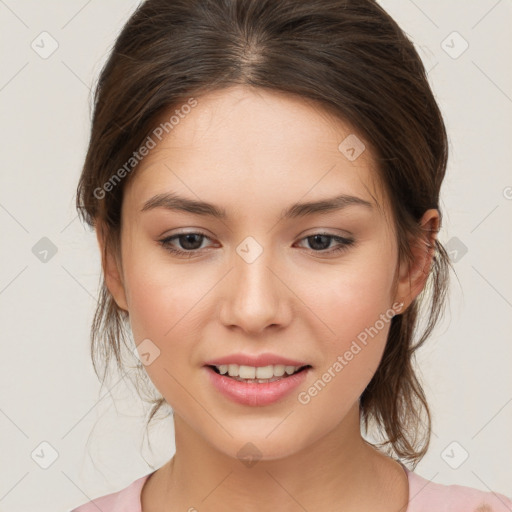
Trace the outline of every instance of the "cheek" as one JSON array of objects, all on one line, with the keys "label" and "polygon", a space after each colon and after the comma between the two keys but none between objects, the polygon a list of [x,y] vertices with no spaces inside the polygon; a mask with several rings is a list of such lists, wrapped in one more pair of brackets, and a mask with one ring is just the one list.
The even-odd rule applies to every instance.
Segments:
[{"label": "cheek", "polygon": [[345,416],[363,392],[377,370],[384,351],[391,321],[392,314],[387,303],[385,294],[379,296],[378,289],[371,282],[365,283],[359,280],[356,292],[343,281],[346,286],[341,292],[330,287],[328,293],[322,298],[326,322],[335,334],[318,341],[318,348],[322,355],[322,363],[316,367],[314,378],[299,393],[297,398],[300,405],[309,417],[322,416],[324,425],[335,425]]},{"label": "cheek", "polygon": [[127,298],[135,340],[153,337],[164,345],[166,340],[175,337],[175,333],[189,323],[200,303],[200,299],[207,292],[207,284],[201,276],[188,270],[186,265],[178,265],[169,263],[164,249],[151,247],[148,243],[137,246],[132,251],[124,257],[126,282]]},{"label": "cheek", "polygon": [[181,410],[180,404],[187,402],[187,396],[180,384],[190,379],[189,369],[194,351],[194,340],[201,339],[198,318],[201,308],[201,298],[208,291],[206,286],[199,278],[195,279],[185,272],[180,272],[180,266],[165,265],[162,261],[150,261],[140,256],[136,264],[127,267],[127,288],[129,292],[128,302],[130,313],[130,325],[136,345],[142,343],[141,347],[149,347],[149,351],[152,355],[150,364],[145,365],[145,370],[154,385],[172,407]]},{"label": "cheek", "polygon": [[[183,340],[190,339],[191,329],[190,319],[194,314],[194,304],[198,303],[201,293],[201,284],[194,280],[186,273],[180,270],[180,265],[169,266],[165,261],[165,254],[161,255],[153,249],[140,247],[125,256],[124,263],[125,285],[129,310],[130,323],[135,343],[139,344],[142,340],[149,339],[155,344],[166,361],[171,361],[178,356],[184,344],[175,343],[175,340]],[[183,335],[187,330],[187,336]]]},{"label": "cheek", "polygon": [[380,256],[377,251],[360,252],[355,259],[345,260],[341,265],[328,268],[321,273],[314,272],[306,279],[309,285],[303,289],[304,293],[304,302],[315,311],[318,315],[332,329],[331,338],[347,340],[347,337],[354,336],[377,321],[381,313],[385,313],[392,305],[391,293],[393,274],[391,260],[386,257],[383,250]]},{"label": "cheek", "polygon": [[305,301],[317,315],[329,328],[329,335],[318,341],[318,347],[323,354],[321,367],[318,372],[322,375],[320,386],[325,383],[332,390],[324,395],[325,401],[330,399],[326,396],[346,399],[349,402],[356,399],[362,392],[377,369],[385,347],[393,313],[391,309],[392,304],[391,293],[393,275],[391,255],[386,256],[385,251],[381,251],[381,256],[375,251],[358,257],[357,261],[346,261],[346,265],[331,269],[320,278],[316,276],[316,286],[308,287]]}]

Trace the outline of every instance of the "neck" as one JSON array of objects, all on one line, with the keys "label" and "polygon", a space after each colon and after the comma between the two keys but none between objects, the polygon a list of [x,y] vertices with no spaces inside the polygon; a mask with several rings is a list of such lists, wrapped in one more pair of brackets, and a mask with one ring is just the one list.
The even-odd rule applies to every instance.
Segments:
[{"label": "neck", "polygon": [[147,510],[195,510],[221,511],[226,509],[226,503],[231,509],[250,512],[295,511],[299,508],[320,512],[333,510],[333,503],[339,503],[343,511],[382,509],[383,489],[388,486],[390,470],[397,477],[397,466],[402,478],[401,499],[403,501],[403,479],[405,475],[399,465],[364,441],[360,435],[359,406],[357,402],[338,427],[316,441],[286,457],[271,460],[255,458],[252,462],[231,457],[216,449],[188,426],[180,416],[174,415],[175,426],[176,454],[163,469],[158,481],[158,489],[150,493],[159,495],[160,507],[148,507]]}]

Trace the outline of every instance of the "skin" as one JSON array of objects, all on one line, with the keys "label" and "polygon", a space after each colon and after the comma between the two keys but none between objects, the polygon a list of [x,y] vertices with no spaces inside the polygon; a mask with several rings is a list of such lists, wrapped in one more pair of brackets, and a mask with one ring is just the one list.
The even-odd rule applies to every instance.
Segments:
[{"label": "skin", "polygon": [[[360,334],[397,302],[404,302],[403,312],[424,287],[432,257],[423,243],[414,247],[414,261],[397,266],[398,252],[389,204],[375,181],[376,172],[369,147],[353,162],[337,149],[341,141],[355,130],[305,99],[238,85],[197,98],[198,103],[143,160],[127,184],[122,207],[121,258],[110,251],[103,263],[106,283],[118,306],[128,311],[136,344],[148,337],[161,354],[144,369],[174,411],[176,453],[170,461],[150,476],[141,492],[143,512],[202,511],[238,510],[263,512],[277,510],[331,512],[335,502],[346,512],[405,511],[408,501],[408,481],[399,463],[375,450],[361,438],[358,399],[376,371],[385,347],[390,322],[307,404],[298,403],[297,393],[315,383]],[[211,386],[203,366],[207,360],[236,352],[258,353],[272,352],[306,362],[313,367],[304,386],[277,403],[259,408],[233,403]],[[144,202],[154,195],[171,191],[188,198],[209,201],[226,209],[229,216],[225,221],[161,208],[140,212]],[[279,220],[280,211],[294,203],[328,198],[341,193],[353,194],[381,207],[368,210],[360,206],[301,218]],[[181,231],[205,233],[193,246],[181,238],[171,242],[176,249],[198,248],[192,258],[171,255],[158,241]],[[339,246],[337,239],[327,239],[322,247],[305,237],[324,231],[335,236],[354,237],[356,244],[330,256],[327,252]],[[256,260],[249,264],[235,252],[240,243],[251,235],[264,250]],[[245,465],[236,454],[248,441],[256,446],[262,456],[253,466]],[[438,210],[428,210],[420,221],[433,243],[439,224]],[[98,224],[98,242],[103,250],[103,228]]]}]

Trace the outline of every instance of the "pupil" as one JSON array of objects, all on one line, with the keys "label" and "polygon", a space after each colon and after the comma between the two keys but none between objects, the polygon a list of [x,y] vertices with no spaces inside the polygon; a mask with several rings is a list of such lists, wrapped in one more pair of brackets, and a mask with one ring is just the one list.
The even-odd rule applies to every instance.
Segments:
[{"label": "pupil", "polygon": [[[186,249],[193,250],[198,248],[201,244],[200,242],[202,235],[194,234],[193,233],[189,234],[181,235],[182,242],[184,238],[185,242],[181,244],[184,249]],[[193,240],[194,238],[199,239],[199,244],[197,247],[197,239],[195,244]],[[190,241],[192,246],[189,245]]]},{"label": "pupil", "polygon": [[[331,237],[327,235],[314,235],[310,237],[307,238],[310,240],[310,244],[312,248],[321,250],[329,247],[329,242]],[[325,243],[320,243],[320,247],[315,247],[317,244],[318,239],[323,239],[324,242],[327,242]],[[313,243],[311,243],[311,240],[313,240]]]}]

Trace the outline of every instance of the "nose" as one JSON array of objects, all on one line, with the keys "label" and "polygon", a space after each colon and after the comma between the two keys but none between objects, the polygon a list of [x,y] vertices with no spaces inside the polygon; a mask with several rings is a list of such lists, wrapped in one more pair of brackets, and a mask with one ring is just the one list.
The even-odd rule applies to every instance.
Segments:
[{"label": "nose", "polygon": [[285,327],[290,321],[291,314],[290,297],[290,292],[285,284],[286,280],[285,275],[281,276],[264,251],[257,260],[250,263],[236,256],[234,262],[234,267],[224,281],[223,297],[220,312],[220,317],[222,324],[231,329],[239,328],[247,334],[255,335],[260,334],[269,327],[276,329]]}]

